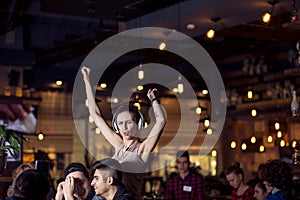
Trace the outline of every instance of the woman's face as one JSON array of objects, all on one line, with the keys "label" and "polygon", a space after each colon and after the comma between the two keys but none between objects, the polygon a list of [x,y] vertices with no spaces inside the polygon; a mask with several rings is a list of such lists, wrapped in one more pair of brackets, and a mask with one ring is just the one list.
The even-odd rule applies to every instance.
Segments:
[{"label": "woman's face", "polygon": [[128,139],[139,136],[137,135],[138,131],[137,124],[133,119],[133,114],[127,111],[125,111],[120,113],[117,116],[117,125],[121,135],[122,135],[123,138]]},{"label": "woman's face", "polygon": [[265,192],[257,185],[255,186],[255,190],[254,197],[258,200],[265,200],[267,196],[267,192]]},{"label": "woman's face", "polygon": [[226,175],[226,178],[231,186],[236,189],[238,189],[240,186],[242,182],[242,175],[238,175],[234,173],[229,173],[231,174]]}]

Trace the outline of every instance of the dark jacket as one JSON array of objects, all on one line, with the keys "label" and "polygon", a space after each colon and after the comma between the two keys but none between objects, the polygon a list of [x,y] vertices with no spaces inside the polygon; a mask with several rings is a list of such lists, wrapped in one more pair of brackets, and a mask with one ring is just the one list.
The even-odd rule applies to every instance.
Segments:
[{"label": "dark jacket", "polygon": [[290,196],[288,192],[284,191],[280,191],[274,194],[270,194],[267,196],[267,200],[289,200],[290,198]]},{"label": "dark jacket", "polygon": [[130,193],[123,184],[119,184],[118,187],[118,189],[113,199],[114,200],[133,200],[133,199]]}]

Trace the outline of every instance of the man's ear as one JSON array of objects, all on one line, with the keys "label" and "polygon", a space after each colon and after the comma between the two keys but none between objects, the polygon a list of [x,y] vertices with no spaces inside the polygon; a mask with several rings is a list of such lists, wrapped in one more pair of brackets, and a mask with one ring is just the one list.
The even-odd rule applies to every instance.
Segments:
[{"label": "man's ear", "polygon": [[112,185],[114,180],[113,181],[113,177],[110,176],[108,177],[106,182],[110,185]]}]

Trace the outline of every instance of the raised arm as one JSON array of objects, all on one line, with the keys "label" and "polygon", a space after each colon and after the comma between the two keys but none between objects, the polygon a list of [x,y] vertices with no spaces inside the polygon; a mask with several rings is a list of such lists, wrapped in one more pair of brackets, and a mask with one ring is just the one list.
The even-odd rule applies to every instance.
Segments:
[{"label": "raised arm", "polygon": [[122,141],[121,137],[114,132],[111,128],[106,122],[102,116],[101,112],[95,100],[89,78],[90,69],[86,67],[82,67],[81,71],[83,75],[83,79],[85,84],[85,86],[88,102],[88,106],[89,112],[92,118],[94,119],[95,123],[102,133],[107,140],[113,145],[115,149],[119,147],[121,145]]},{"label": "raised arm", "polygon": [[166,123],[166,117],[157,97],[157,90],[155,87],[154,89],[150,89],[147,94],[148,97],[152,103],[152,105],[154,112],[155,119],[155,123],[148,136],[142,143],[139,149],[139,154],[144,161],[147,161],[150,152],[152,152],[156,145],[159,139],[164,127]]}]

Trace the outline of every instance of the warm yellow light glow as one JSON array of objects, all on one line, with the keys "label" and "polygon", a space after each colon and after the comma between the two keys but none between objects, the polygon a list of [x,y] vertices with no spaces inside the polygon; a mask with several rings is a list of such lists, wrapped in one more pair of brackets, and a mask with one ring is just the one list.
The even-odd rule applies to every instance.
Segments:
[{"label": "warm yellow light glow", "polygon": [[148,123],[146,121],[144,124],[144,128],[147,128],[148,127]]},{"label": "warm yellow light glow", "polygon": [[196,114],[200,115],[201,113],[201,109],[202,108],[198,107],[196,109]]},{"label": "warm yellow light glow", "polygon": [[134,102],[134,106],[138,108],[138,110],[142,110],[141,109],[140,103],[136,102],[135,104]]},{"label": "warm yellow light glow", "polygon": [[267,142],[271,143],[273,140],[273,138],[270,134],[267,138]]},{"label": "warm yellow light glow", "polygon": [[173,88],[173,92],[176,93],[178,92],[178,88]]},{"label": "warm yellow light glow", "polygon": [[138,73],[138,78],[139,80],[143,80],[144,78],[144,71],[143,70],[139,70]]},{"label": "warm yellow light glow", "polygon": [[216,150],[212,150],[211,155],[214,157],[218,156],[217,155],[217,151]]},{"label": "warm yellow light glow", "polygon": [[160,51],[161,50],[165,50],[166,48],[166,43],[165,42],[161,42],[159,46]]},{"label": "warm yellow light glow", "polygon": [[232,149],[236,148],[236,144],[237,145],[235,141],[232,141],[230,146],[231,146]]},{"label": "warm yellow light glow", "polygon": [[293,142],[292,140],[292,148],[296,148],[297,143],[298,142],[294,140]]},{"label": "warm yellow light glow", "polygon": [[282,137],[282,133],[283,132],[279,131],[277,133],[277,138],[281,138]]},{"label": "warm yellow light glow", "polygon": [[211,28],[211,29],[208,30],[206,34],[207,38],[209,39],[213,39],[215,35],[215,30]]},{"label": "warm yellow light glow", "polygon": [[254,118],[257,114],[257,111],[254,109],[251,110],[251,114]]},{"label": "warm yellow light glow", "polygon": [[252,99],[253,97],[252,91],[250,90],[249,90],[247,95],[248,99]]},{"label": "warm yellow light glow", "polygon": [[255,143],[256,142],[256,138],[257,137],[253,136],[251,138],[251,143]]},{"label": "warm yellow light glow", "polygon": [[212,135],[212,130],[213,129],[209,128],[207,130],[207,135]]},{"label": "warm yellow light glow", "polygon": [[211,160],[211,166],[214,167],[217,165],[217,164],[216,160]]},{"label": "warm yellow light glow", "polygon": [[107,87],[107,84],[105,83],[101,83],[100,86],[103,90],[104,89]]},{"label": "warm yellow light glow", "polygon": [[202,94],[205,95],[207,95],[208,94],[208,90],[202,90]]},{"label": "warm yellow light glow", "polygon": [[38,140],[43,140],[44,139],[44,135],[41,133],[39,133],[38,136]]},{"label": "warm yellow light glow", "polygon": [[137,89],[141,91],[142,89],[143,91],[143,87],[144,86],[141,85],[137,86]]},{"label": "warm yellow light glow", "polygon": [[209,127],[210,123],[211,122],[207,119],[204,120],[204,125],[205,127]]},{"label": "warm yellow light glow", "polygon": [[60,80],[57,80],[56,83],[57,86],[60,86],[64,83]]},{"label": "warm yellow light glow", "polygon": [[100,128],[97,127],[95,130],[96,135],[97,134],[100,134],[101,133]]},{"label": "warm yellow light glow", "polygon": [[94,122],[94,120],[92,116],[90,114],[89,118],[89,122],[92,123]]},{"label": "warm yellow light glow", "polygon": [[190,23],[186,25],[186,29],[190,30],[194,30],[196,27],[196,25],[192,23]]},{"label": "warm yellow light glow", "polygon": [[184,85],[181,83],[179,83],[177,87],[178,87],[178,91],[181,95],[183,93],[184,89]]},{"label": "warm yellow light glow", "polygon": [[262,145],[260,145],[259,150],[260,152],[264,152],[265,151],[265,147]]},{"label": "warm yellow light glow", "polygon": [[243,150],[246,150],[247,148],[247,146],[244,142],[241,146],[242,151]]},{"label": "warm yellow light glow", "polygon": [[282,139],[280,142],[280,146],[283,147],[284,147],[286,143],[285,140]]},{"label": "warm yellow light glow", "polygon": [[280,125],[277,121],[275,124],[275,130],[279,130],[280,126]]},{"label": "warm yellow light glow", "polygon": [[271,20],[271,13],[269,12],[265,12],[262,16],[262,18],[261,18],[264,23],[268,24]]}]

